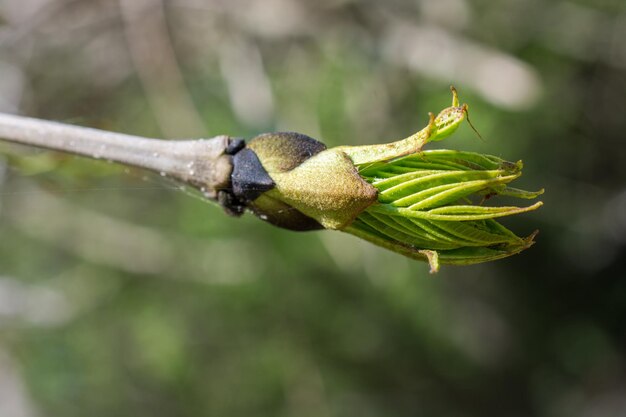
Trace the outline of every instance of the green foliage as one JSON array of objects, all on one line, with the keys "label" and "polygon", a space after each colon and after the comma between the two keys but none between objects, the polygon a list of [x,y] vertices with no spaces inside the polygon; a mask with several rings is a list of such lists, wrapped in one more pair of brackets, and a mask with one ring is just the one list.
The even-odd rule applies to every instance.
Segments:
[{"label": "green foliage", "polygon": [[[392,144],[347,149],[346,153],[353,158],[361,176],[378,190],[377,201],[362,213],[344,230],[378,245],[416,259],[428,260],[432,272],[439,270],[439,263],[466,265],[499,259],[518,253],[532,245],[536,232],[525,238],[519,237],[493,219],[534,210],[541,206],[540,202],[525,208],[507,206],[491,207],[482,204],[490,197],[501,195],[532,199],[544,192],[529,192],[508,187],[509,183],[522,175],[522,162],[513,163],[494,156],[450,150],[421,151],[421,147],[428,142],[441,140],[452,134],[467,116],[467,105],[460,106],[456,92],[453,88],[452,107],[443,110],[436,118],[432,115],[428,126],[413,136]],[[407,156],[391,159],[406,153],[411,149],[418,151]]]},{"label": "green foliage", "polygon": [[[534,234],[525,238],[520,238],[493,219],[530,211],[541,206],[541,201],[529,207],[495,207],[471,204],[472,199],[478,197],[481,204],[486,198],[500,194],[511,195],[533,198],[543,192],[532,193],[509,188],[507,184],[521,175],[521,163],[514,164],[496,157],[458,151],[438,150],[424,152],[361,170],[361,175],[379,190],[378,203],[368,207],[346,231],[388,248],[419,259],[426,259],[429,250],[438,251],[438,259],[441,263],[470,264],[498,259],[518,253],[532,245]],[[431,263],[431,267],[436,270],[439,265]]]}]

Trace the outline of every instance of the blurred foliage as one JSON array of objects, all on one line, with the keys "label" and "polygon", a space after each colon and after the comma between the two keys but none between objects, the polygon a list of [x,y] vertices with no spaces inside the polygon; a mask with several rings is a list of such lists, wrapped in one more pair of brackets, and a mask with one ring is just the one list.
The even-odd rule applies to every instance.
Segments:
[{"label": "blurred foliage", "polygon": [[484,153],[526,162],[520,188],[546,188],[543,209],[507,222],[507,226],[523,235],[540,228],[536,246],[519,256],[485,265],[443,268],[435,279],[428,276],[427,267],[338,232],[294,233],[273,228],[248,215],[236,220],[158,176],[94,161],[2,144],[0,237],[0,414],[8,416],[401,416],[613,416],[626,414],[626,187],[626,100],[626,5],[618,0],[527,1],[449,0],[442,1],[242,0],[225,2],[194,0],[41,0],[30,2],[3,0],[0,9],[0,110],[134,134],[161,137],[229,135],[247,137],[271,130],[296,130],[333,145],[387,142],[405,137],[426,123],[428,111],[436,111],[449,103],[449,84],[455,84],[485,142],[466,127],[440,146]]}]

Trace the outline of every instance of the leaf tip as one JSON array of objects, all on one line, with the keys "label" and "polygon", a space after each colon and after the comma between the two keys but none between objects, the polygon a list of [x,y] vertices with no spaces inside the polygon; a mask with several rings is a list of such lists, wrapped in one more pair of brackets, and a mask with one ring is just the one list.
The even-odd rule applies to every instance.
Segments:
[{"label": "leaf tip", "polygon": [[429,264],[430,270],[429,269],[430,274],[434,274],[438,272],[440,267],[439,263],[439,259],[438,252],[434,250],[419,250],[418,252],[426,257]]}]

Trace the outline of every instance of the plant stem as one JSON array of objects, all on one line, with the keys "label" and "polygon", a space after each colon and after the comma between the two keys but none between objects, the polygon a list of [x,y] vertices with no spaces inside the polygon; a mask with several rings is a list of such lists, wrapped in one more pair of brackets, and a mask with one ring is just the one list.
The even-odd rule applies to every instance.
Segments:
[{"label": "plant stem", "polygon": [[218,190],[228,186],[232,169],[231,159],[225,152],[229,142],[229,136],[219,136],[209,139],[186,140],[174,141],[148,138],[111,132],[25,117],[0,113],[0,138],[12,142],[66,152],[97,159],[104,159],[161,173],[199,188],[210,198],[215,198]]}]

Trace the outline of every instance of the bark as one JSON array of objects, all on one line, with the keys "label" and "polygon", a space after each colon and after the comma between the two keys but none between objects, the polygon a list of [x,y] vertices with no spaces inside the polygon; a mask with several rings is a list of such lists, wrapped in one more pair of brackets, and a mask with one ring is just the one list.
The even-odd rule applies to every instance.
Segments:
[{"label": "bark", "polygon": [[225,135],[207,139],[183,140],[165,140],[122,134],[25,117],[0,113],[0,139],[26,145],[35,146],[65,152],[97,159],[103,159],[149,170],[180,180],[201,190],[208,198],[216,198],[218,190],[229,187],[232,166],[231,157],[225,153],[230,139]]}]

